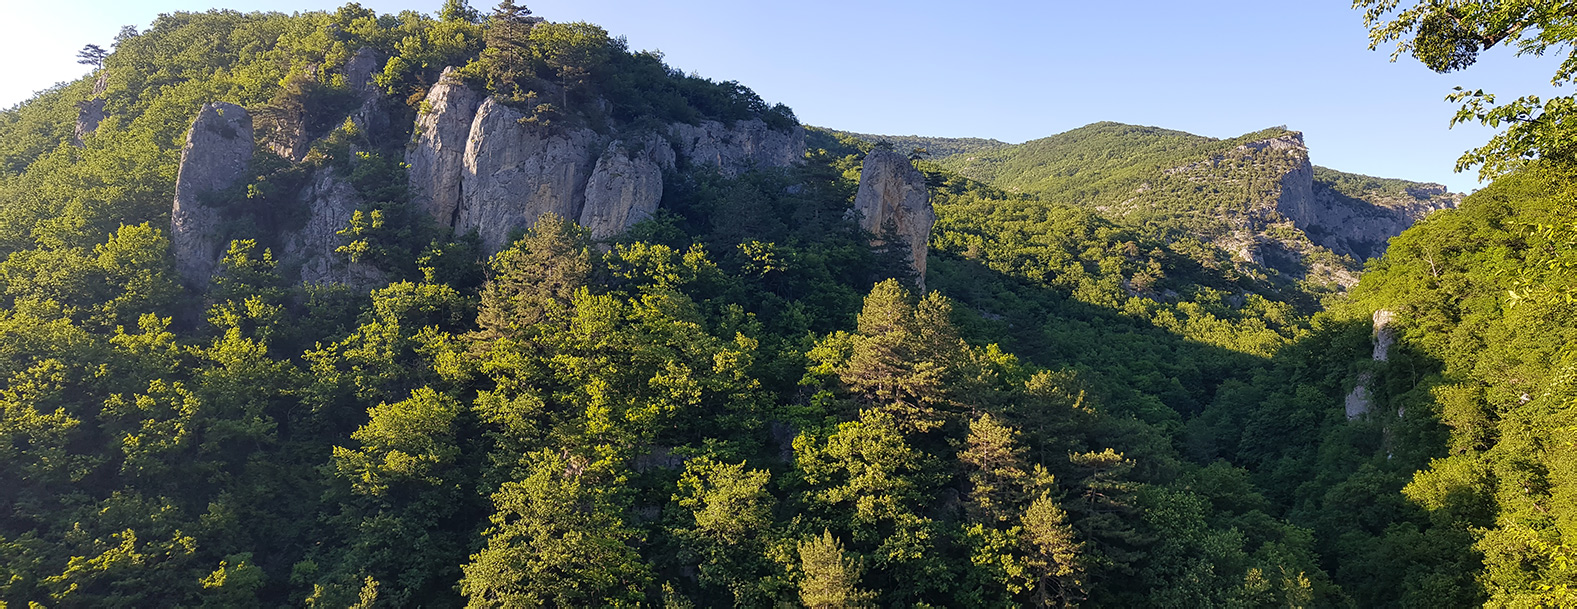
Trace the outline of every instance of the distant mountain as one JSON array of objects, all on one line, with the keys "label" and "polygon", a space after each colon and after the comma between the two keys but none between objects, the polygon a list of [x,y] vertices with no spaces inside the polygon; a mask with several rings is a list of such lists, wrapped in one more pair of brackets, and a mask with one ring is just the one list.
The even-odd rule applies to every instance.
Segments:
[{"label": "distant mountain", "polygon": [[[1274,268],[1290,278],[1351,286],[1364,260],[1382,254],[1388,240],[1434,210],[1456,206],[1460,198],[1440,185],[1365,176],[1312,166],[1301,133],[1280,126],[1229,139],[1216,139],[1168,129],[1103,122],[1017,145],[986,145],[932,158],[944,168],[1009,191],[1034,195],[1045,201],[1083,206],[1118,222],[1142,228],[1163,237],[1195,236],[1233,252],[1241,259]],[[852,135],[867,141],[924,142],[932,138]]]}]

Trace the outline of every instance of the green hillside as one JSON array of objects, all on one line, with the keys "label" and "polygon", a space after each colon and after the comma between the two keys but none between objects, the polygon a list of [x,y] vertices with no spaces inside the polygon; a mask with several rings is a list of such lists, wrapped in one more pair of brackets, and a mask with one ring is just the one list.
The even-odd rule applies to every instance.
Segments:
[{"label": "green hillside", "polygon": [[[1018,146],[974,139],[884,138],[899,153],[921,146],[955,153],[898,166],[905,190],[932,211],[924,292],[917,293],[908,252],[852,215],[867,157],[883,138],[807,127],[803,158],[730,174],[699,161],[645,166],[663,182],[656,213],[605,240],[570,219],[547,213],[493,256],[416,204],[407,155],[446,67],[456,67],[450,94],[489,97],[517,113],[502,128],[543,140],[745,127],[798,137],[795,115],[738,83],[691,75],[589,23],[546,23],[510,1],[485,14],[450,0],[435,14],[380,15],[353,3],[328,13],[165,13],[146,31],[124,31],[97,71],[0,113],[0,607],[1360,607],[1571,606],[1577,597],[1577,384],[1577,172],[1572,159],[1537,160],[1398,236],[1349,293],[1332,287],[1358,266],[1317,245],[1276,210],[1285,176],[1308,166],[1290,131],[1277,128],[1225,141],[1107,122]],[[172,209],[193,119],[210,102],[236,103],[259,120],[240,182],[200,196],[218,211],[227,254],[209,282],[181,282],[172,249]],[[358,196],[325,251],[375,270],[376,286],[297,282],[280,257],[324,183]],[[1436,202],[1438,188],[1309,168],[1310,200],[1378,209]],[[373,102],[358,106],[350,64],[376,56]],[[105,120],[78,141],[74,123],[98,99]],[[300,135],[299,160],[270,145]],[[609,165],[640,160],[610,144]],[[237,141],[238,129],[193,136]]]}]

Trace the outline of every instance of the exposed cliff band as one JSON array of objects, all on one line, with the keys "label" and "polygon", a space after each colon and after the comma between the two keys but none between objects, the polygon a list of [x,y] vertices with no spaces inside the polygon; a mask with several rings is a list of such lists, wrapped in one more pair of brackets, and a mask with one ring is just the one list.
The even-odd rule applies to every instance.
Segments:
[{"label": "exposed cliff band", "polygon": [[523,114],[464,85],[450,67],[427,95],[406,157],[415,203],[440,223],[462,233],[476,230],[486,251],[495,252],[506,246],[510,233],[527,228],[546,212],[577,220],[599,240],[613,237],[654,214],[663,194],[663,173],[674,169],[681,160],[692,166],[711,167],[731,178],[751,169],[788,167],[803,157],[805,148],[802,129],[774,130],[760,120],[741,120],[729,125],[714,121],[669,125],[658,132],[600,133],[584,128],[548,128],[525,122]]},{"label": "exposed cliff band", "polygon": [[244,108],[231,103],[217,102],[203,106],[190,129],[182,153],[176,184],[176,194],[171,215],[171,244],[177,270],[185,284],[195,287],[204,285],[216,270],[222,254],[219,231],[222,211],[209,204],[216,193],[236,185],[247,174],[253,154],[252,118]]},{"label": "exposed cliff band", "polygon": [[1280,191],[1275,210],[1306,233],[1312,242],[1338,253],[1351,256],[1360,262],[1383,252],[1389,240],[1434,211],[1455,207],[1461,197],[1449,194],[1443,186],[1433,185],[1410,189],[1402,195],[1367,201],[1342,194],[1330,185],[1317,181],[1302,134],[1295,132],[1285,136],[1246,144],[1243,149],[1286,151],[1292,158],[1292,164],[1280,180]]},{"label": "exposed cliff band", "polygon": [[853,211],[858,214],[861,228],[876,236],[875,246],[889,246],[887,240],[893,238],[901,239],[903,243],[897,245],[908,250],[910,264],[917,274],[916,283],[920,290],[924,290],[929,234],[935,222],[935,214],[929,198],[924,176],[914,167],[907,157],[892,151],[878,148],[870,152],[864,159]]}]

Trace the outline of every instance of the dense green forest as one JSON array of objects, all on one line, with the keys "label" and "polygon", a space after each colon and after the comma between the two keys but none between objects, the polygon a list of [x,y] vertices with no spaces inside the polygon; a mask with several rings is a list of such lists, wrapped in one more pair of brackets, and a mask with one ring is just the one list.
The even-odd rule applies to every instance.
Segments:
[{"label": "dense green forest", "polygon": [[[427,93],[445,67],[543,129],[632,130],[659,123],[752,120],[796,129],[795,115],[737,83],[691,75],[589,23],[547,23],[509,0],[488,12],[451,0],[434,14],[378,15],[357,5],[297,15],[224,11],[164,14],[145,31],[124,29],[95,73],[0,112],[0,607],[986,606],[1201,607],[1569,606],[1577,603],[1576,404],[1577,163],[1551,146],[1496,160],[1496,183],[1398,236],[1349,292],[1244,259],[1210,240],[1215,199],[1171,189],[1154,172],[1286,133],[1278,129],[1221,142],[1163,130],[1102,123],[1058,137],[1122,154],[1083,154],[1071,143],[1044,158],[989,142],[930,138],[886,140],[809,127],[803,162],[731,176],[697,164],[667,168],[659,213],[617,238],[598,242],[572,220],[548,214],[495,256],[414,209],[401,162]],[[257,115],[263,140],[297,116],[311,148],[299,163],[262,153],[227,197],[229,252],[208,286],[180,284],[167,231],[185,134],[205,102],[234,102]],[[275,257],[277,228],[301,221],[293,198],[319,169],[343,177],[368,203],[342,235],[342,254],[376,266],[387,280],[373,290],[296,283]],[[916,159],[936,214],[924,293],[902,255],[876,246],[849,215],[866,153],[936,146]],[[1363,1],[1380,42],[1417,32],[1411,49],[1433,69],[1460,69],[1472,30],[1441,28],[1428,2],[1388,22],[1390,3]],[[358,130],[346,64],[363,48],[376,50],[388,130]],[[1404,195],[1414,184],[1319,170],[1315,177],[1348,196]],[[1124,221],[1098,208],[1149,179],[1148,222]],[[79,143],[73,125],[90,100],[101,99],[105,120]],[[1543,22],[1482,9],[1472,27]],[[1363,385],[1369,413],[1349,418],[1343,404]],[[1395,320],[1381,336],[1371,326],[1377,310]],[[1393,338],[1388,358],[1374,360],[1374,341]]]}]

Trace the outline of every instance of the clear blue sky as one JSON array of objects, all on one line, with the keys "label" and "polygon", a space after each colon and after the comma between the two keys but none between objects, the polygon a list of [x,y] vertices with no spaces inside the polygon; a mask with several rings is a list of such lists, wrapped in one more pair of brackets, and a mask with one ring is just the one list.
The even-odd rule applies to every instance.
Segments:
[{"label": "clear blue sky", "polygon": [[[1227,0],[1029,1],[966,3],[919,0],[762,2],[731,0],[524,0],[537,14],[555,21],[590,21],[628,39],[632,49],[661,49],[671,65],[712,78],[739,80],[770,101],[790,104],[804,123],[878,134],[988,137],[1017,143],[1105,120],[1164,127],[1224,138],[1282,123],[1305,133],[1315,163],[1347,171],[1444,183],[1459,192],[1478,187],[1475,175],[1451,172],[1457,155],[1489,138],[1490,131],[1473,125],[1446,129],[1454,107],[1442,100],[1455,85],[1513,95],[1550,93],[1551,58],[1516,58],[1499,49],[1466,72],[1438,76],[1409,59],[1388,63],[1388,52],[1368,52],[1361,17],[1345,0]],[[86,73],[73,56],[84,43],[108,44],[121,24],[145,27],[160,12],[225,8],[290,12],[336,7],[332,0],[5,0],[7,17],[0,21],[0,57],[8,58],[0,75],[0,107],[10,107],[42,88]],[[436,11],[442,0],[363,0],[363,5],[381,12]],[[490,0],[472,0],[484,12]]]}]

